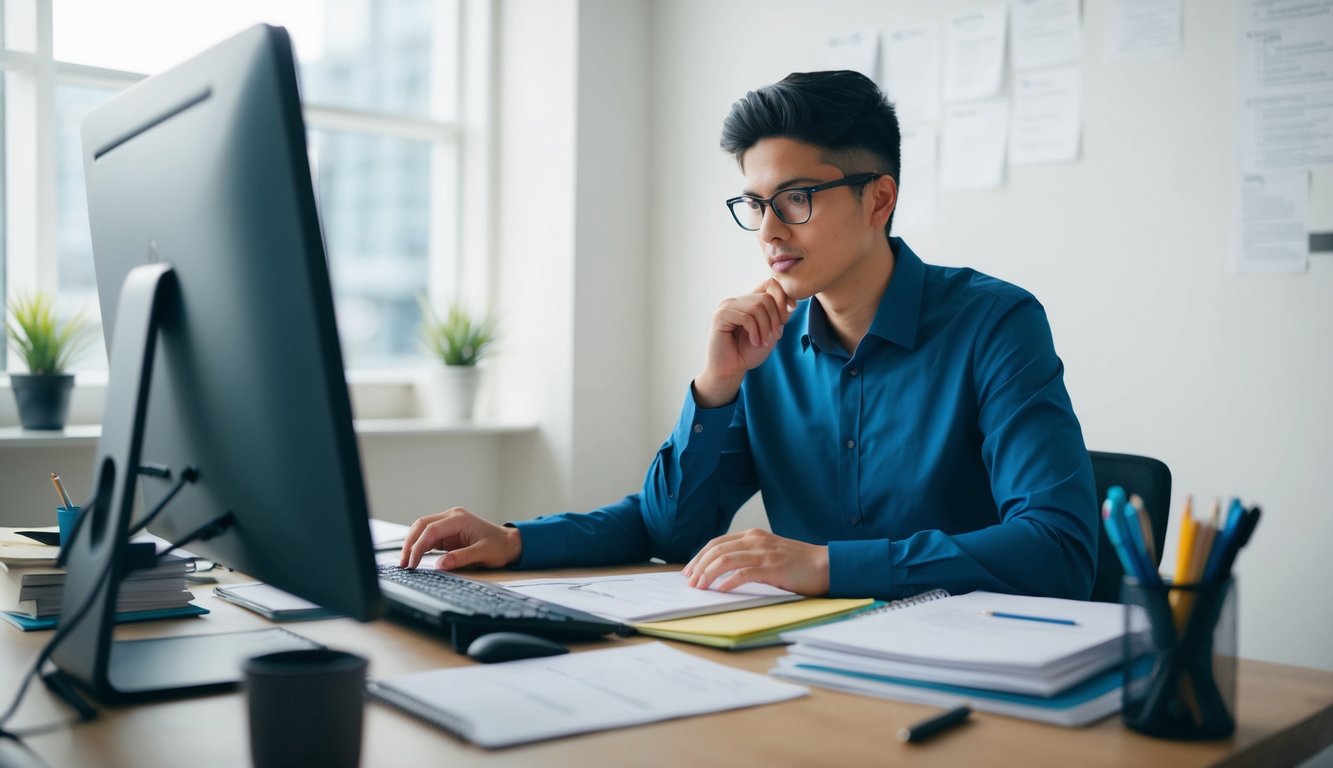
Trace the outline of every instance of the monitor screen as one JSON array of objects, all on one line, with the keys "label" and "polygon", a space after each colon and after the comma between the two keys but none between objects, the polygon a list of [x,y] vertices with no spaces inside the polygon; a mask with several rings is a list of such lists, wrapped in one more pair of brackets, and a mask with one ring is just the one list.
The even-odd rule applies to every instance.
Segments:
[{"label": "monitor screen", "polygon": [[229,512],[231,523],[219,536],[189,543],[188,549],[340,613],[364,620],[377,616],[380,606],[365,494],[335,320],[330,281],[314,196],[293,53],[286,30],[260,25],[133,87],[88,115],[82,126],[90,227],[104,330],[116,378],[116,318],[123,285],[133,268],[152,263],[171,265],[176,285],[162,306],[146,402],[138,484],[144,509],[151,509],[189,466],[199,470],[196,481],[184,485],[148,530],[172,542]]}]

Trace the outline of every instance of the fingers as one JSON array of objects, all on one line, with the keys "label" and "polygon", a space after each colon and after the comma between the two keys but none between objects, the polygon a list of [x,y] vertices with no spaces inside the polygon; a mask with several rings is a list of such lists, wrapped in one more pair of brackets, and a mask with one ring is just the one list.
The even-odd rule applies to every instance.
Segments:
[{"label": "fingers", "polygon": [[754,293],[765,293],[772,297],[777,305],[783,309],[782,322],[786,322],[788,314],[796,308],[796,301],[790,297],[780,283],[775,278],[768,278],[755,289]]},{"label": "fingers", "polygon": [[708,589],[716,579],[733,570],[750,567],[762,564],[776,537],[760,529],[751,529],[744,532],[728,534],[710,541],[686,566],[687,583],[694,588]]},{"label": "fingers", "polygon": [[416,568],[424,555],[432,549],[449,547],[450,542],[456,538],[471,516],[464,508],[455,507],[443,512],[421,518],[413,523],[405,540],[403,555],[400,559],[400,567]]},{"label": "fingers", "polygon": [[724,301],[715,314],[715,329],[728,333],[742,328],[752,347],[771,348],[782,335],[784,326],[790,314],[788,307],[780,302],[785,301],[785,295],[779,287],[779,298],[768,292],[754,293]]},{"label": "fingers", "polygon": [[717,592],[729,592],[747,583],[760,583],[771,584],[782,575],[780,571],[773,568],[753,567],[737,569],[724,579],[710,587]]},{"label": "fingers", "polygon": [[441,570],[458,570],[481,562],[485,556],[485,542],[477,542],[459,549],[453,549],[443,554],[436,560],[435,568]]},{"label": "fingers", "polygon": [[682,570],[682,574],[688,578],[693,575],[694,571],[699,568],[701,560],[707,557],[711,557],[711,552],[716,545],[733,540],[744,534],[738,532],[727,534],[723,536],[715,538],[709,542],[686,564]]},{"label": "fingers", "polygon": [[827,594],[829,587],[828,548],[782,537],[762,529],[752,529],[741,533],[729,534],[710,541],[682,570],[690,587],[727,592],[748,583],[763,583],[801,594],[814,596]]},{"label": "fingers", "polygon": [[720,309],[717,315],[719,323],[719,330],[726,332],[733,332],[738,329],[743,331],[753,347],[766,347],[770,345],[765,340],[772,332],[765,333],[768,322],[766,317],[762,328],[759,320],[751,309],[740,306],[731,305]]}]

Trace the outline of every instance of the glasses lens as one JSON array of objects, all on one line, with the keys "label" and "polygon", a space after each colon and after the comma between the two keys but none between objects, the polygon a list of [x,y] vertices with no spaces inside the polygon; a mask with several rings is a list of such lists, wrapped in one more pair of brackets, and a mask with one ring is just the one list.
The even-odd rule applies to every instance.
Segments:
[{"label": "glasses lens", "polygon": [[762,203],[752,198],[741,198],[729,203],[732,213],[739,225],[744,229],[752,231],[759,229],[762,219],[764,207]]},{"label": "glasses lens", "polygon": [[807,222],[811,216],[810,194],[803,190],[789,190],[776,195],[772,201],[772,205],[781,219],[788,224],[799,224]]}]

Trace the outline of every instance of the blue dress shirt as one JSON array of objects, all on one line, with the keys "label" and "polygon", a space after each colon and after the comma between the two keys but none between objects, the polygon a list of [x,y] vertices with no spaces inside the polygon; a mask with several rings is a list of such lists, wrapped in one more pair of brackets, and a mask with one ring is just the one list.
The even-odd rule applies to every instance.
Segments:
[{"label": "blue dress shirt", "polygon": [[520,567],[627,562],[653,555],[681,563],[728,528],[737,509],[759,490],[774,534],[829,546],[830,596],[895,598],[939,586],[957,594],[977,589],[1081,598],[1089,596],[1094,576],[1098,518],[1091,463],[1068,395],[1044,310],[1028,291],[971,270],[924,265],[903,241],[892,238],[896,264],[869,331],[852,354],[841,348],[817,299],[800,302],[768,360],[747,374],[735,403],[712,409],[699,408],[689,392],[675,430],[659,450],[640,493],[588,514],[567,514],[518,524],[524,541]]}]

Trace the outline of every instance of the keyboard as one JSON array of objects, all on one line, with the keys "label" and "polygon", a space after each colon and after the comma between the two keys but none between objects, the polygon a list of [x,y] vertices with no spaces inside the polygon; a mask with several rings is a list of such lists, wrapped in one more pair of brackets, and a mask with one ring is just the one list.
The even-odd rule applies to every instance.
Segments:
[{"label": "keyboard", "polygon": [[378,572],[380,587],[391,614],[448,633],[456,651],[463,653],[475,637],[494,631],[510,631],[523,632],[562,641],[595,639],[612,633],[627,635],[634,633],[632,628],[617,622],[527,596],[498,585],[432,569],[413,570],[389,565],[379,565]]}]

